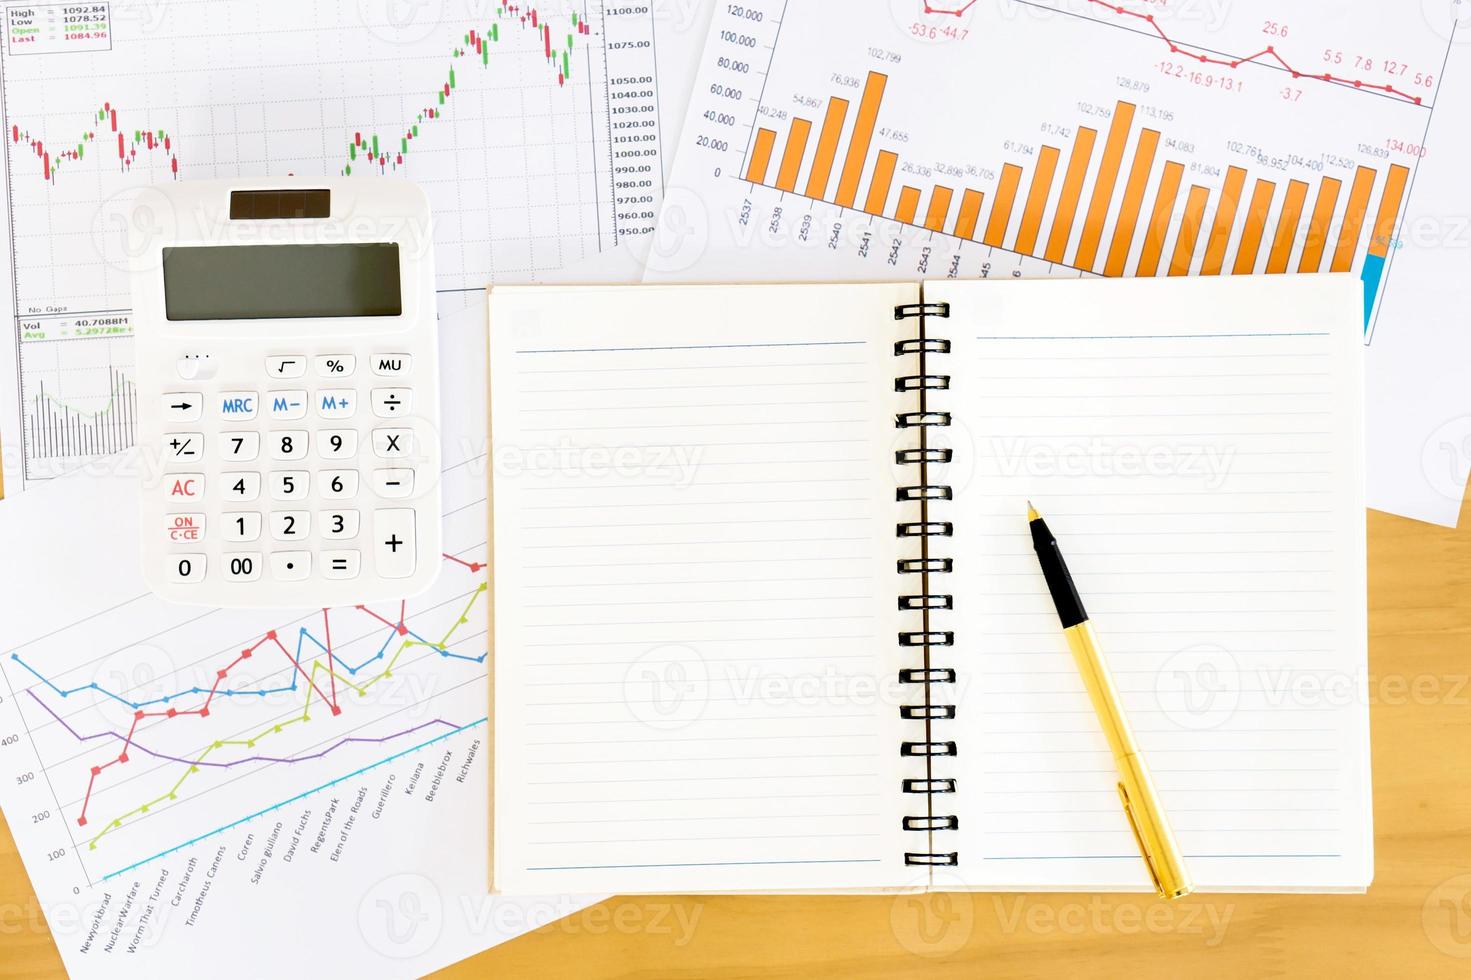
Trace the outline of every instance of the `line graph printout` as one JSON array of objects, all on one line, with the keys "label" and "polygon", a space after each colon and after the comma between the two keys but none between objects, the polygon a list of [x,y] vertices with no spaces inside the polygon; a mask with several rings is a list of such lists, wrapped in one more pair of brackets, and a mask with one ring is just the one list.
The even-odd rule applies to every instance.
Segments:
[{"label": "line graph printout", "polygon": [[[241,611],[170,605],[147,595],[140,574],[129,475],[63,477],[0,507],[0,534],[37,564],[0,566],[0,588],[45,588],[49,600],[8,604],[0,644],[0,802],[72,977],[171,977],[207,961],[216,976],[420,975],[587,904],[576,896],[492,901],[487,891],[487,608],[484,387],[475,365],[484,357],[483,312],[476,310],[443,324],[442,341],[467,355],[446,361],[446,403],[465,407],[447,423],[443,488],[446,510],[444,569],[432,591],[406,601],[324,610]],[[308,944],[238,941],[249,935],[312,935]]]},{"label": "line graph printout", "polygon": [[243,0],[173,0],[160,4],[4,4],[0,12],[0,121],[3,125],[6,299],[19,384],[7,387],[3,439],[10,489],[55,475],[132,435],[119,389],[131,385],[128,260],[124,246],[132,191],[155,181],[267,175],[396,175],[422,184],[434,211],[438,288],[479,291],[491,282],[523,282],[640,240],[652,226],[663,181],[656,75],[657,34],[674,30],[647,5],[581,0],[387,2],[264,4]]},{"label": "line graph printout", "polygon": [[1453,525],[1471,462],[1471,399],[1456,367],[1471,356],[1471,336],[1456,319],[1471,301],[1464,184],[1471,134],[1460,122],[1471,108],[1471,6],[1452,0],[1406,5],[1314,0],[1289,5],[1253,0],[1223,5],[1170,0],[860,0],[840,10],[779,0],[721,6],[712,24],[652,251],[649,279],[882,279],[1355,273],[1362,283],[1371,388],[1371,505]]}]

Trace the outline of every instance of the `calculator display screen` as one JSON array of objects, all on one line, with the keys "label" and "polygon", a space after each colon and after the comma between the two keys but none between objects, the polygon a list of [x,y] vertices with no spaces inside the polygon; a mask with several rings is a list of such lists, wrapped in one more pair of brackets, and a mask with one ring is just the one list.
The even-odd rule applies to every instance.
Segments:
[{"label": "calculator display screen", "polygon": [[169,321],[394,316],[402,314],[398,245],[394,243],[341,243],[197,246],[164,247],[162,251],[166,317]]}]

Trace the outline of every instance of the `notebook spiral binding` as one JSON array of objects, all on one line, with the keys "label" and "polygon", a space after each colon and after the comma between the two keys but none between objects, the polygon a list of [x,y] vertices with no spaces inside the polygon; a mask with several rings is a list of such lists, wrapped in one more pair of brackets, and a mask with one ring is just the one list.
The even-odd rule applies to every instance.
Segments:
[{"label": "notebook spiral binding", "polygon": [[921,629],[898,633],[900,648],[920,651],[920,665],[901,669],[898,681],[922,689],[922,702],[900,706],[901,718],[923,722],[924,739],[899,743],[901,756],[923,758],[925,778],[904,779],[902,792],[925,797],[924,813],[902,817],[903,830],[924,834],[925,848],[905,851],[904,861],[907,866],[948,867],[958,865],[958,852],[937,847],[935,833],[959,828],[958,815],[936,812],[944,806],[936,800],[956,791],[956,779],[936,775],[937,760],[958,754],[955,741],[943,739],[942,724],[956,717],[956,705],[946,702],[945,685],[955,684],[956,670],[934,665],[934,650],[954,645],[954,632],[936,628],[932,614],[953,609],[953,595],[932,590],[932,577],[950,573],[953,559],[931,555],[931,541],[954,536],[952,522],[933,519],[931,508],[953,498],[952,487],[931,481],[930,467],[951,463],[953,449],[931,445],[931,430],[951,425],[950,413],[932,409],[929,394],[949,389],[951,376],[932,372],[929,357],[951,353],[950,340],[928,336],[928,318],[949,318],[949,303],[920,303],[895,306],[895,320],[918,319],[918,336],[896,342],[895,357],[917,357],[917,370],[895,377],[894,391],[917,393],[918,409],[896,415],[896,429],[914,432],[916,444],[895,451],[896,465],[917,468],[917,481],[896,488],[896,500],[917,505],[918,519],[897,524],[897,537],[918,539],[920,557],[900,559],[897,572],[921,576],[919,592],[898,596],[899,609],[919,612]]}]

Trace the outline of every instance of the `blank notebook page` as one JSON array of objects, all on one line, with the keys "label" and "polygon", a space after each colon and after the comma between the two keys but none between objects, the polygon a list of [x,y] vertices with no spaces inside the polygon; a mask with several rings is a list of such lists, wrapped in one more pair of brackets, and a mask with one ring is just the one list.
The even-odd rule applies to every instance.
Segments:
[{"label": "blank notebook page", "polygon": [[948,659],[961,669],[957,757],[960,875],[972,887],[1146,888],[1145,870],[1116,794],[1113,761],[1063,637],[1032,549],[1025,516],[1030,497],[1060,541],[1196,882],[1206,889],[1362,889],[1371,878],[1361,371],[1359,283],[1345,276],[1183,282],[1173,280],[926,284],[925,300],[951,302],[951,318],[931,321],[931,332],[951,338],[949,407],[955,414],[955,572],[940,591],[955,593],[957,646]]},{"label": "blank notebook page", "polygon": [[901,664],[895,634],[909,625],[897,610],[894,414],[914,401],[895,392],[894,339],[914,334],[912,323],[894,321],[893,306],[917,299],[915,286],[871,286],[494,289],[491,298],[495,644],[495,885],[505,891],[677,891],[875,887],[914,880],[903,864],[901,779],[924,774],[921,760],[899,758],[903,730],[892,682]]}]

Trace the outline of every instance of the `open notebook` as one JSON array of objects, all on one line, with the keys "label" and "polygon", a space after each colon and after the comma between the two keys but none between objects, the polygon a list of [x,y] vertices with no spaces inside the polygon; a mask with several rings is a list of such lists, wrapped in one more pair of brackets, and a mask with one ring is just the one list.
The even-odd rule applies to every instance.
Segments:
[{"label": "open notebook", "polygon": [[497,288],[490,294],[494,595],[493,887],[500,891],[655,892],[933,888],[1149,890],[1148,877],[1115,794],[1113,763],[1062,635],[1029,542],[1026,499],[1043,511],[1067,554],[1197,885],[1203,890],[1363,890],[1372,876],[1366,638],[1360,291],[1349,276],[860,285]]}]

